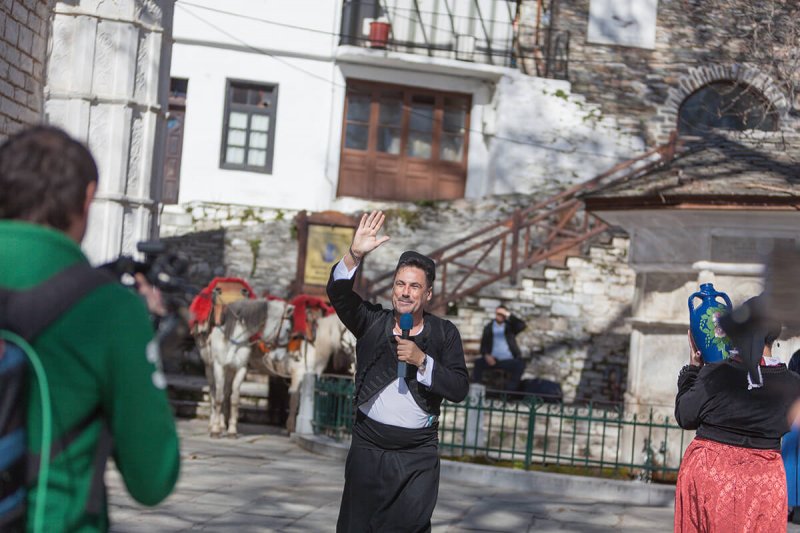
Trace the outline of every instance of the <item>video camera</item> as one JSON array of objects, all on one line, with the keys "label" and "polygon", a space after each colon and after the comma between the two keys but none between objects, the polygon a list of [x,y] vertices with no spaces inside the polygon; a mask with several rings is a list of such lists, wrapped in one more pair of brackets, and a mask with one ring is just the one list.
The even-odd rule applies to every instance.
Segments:
[{"label": "video camera", "polygon": [[132,288],[136,286],[135,274],[143,274],[149,283],[160,290],[164,306],[167,312],[166,316],[157,316],[151,315],[162,353],[180,350],[189,334],[189,314],[188,307],[192,299],[199,291],[184,279],[189,266],[189,260],[183,254],[169,251],[166,245],[159,241],[142,241],[137,244],[137,250],[144,255],[144,261],[139,261],[128,255],[123,255],[99,268],[108,271],[124,285]]},{"label": "video camera", "polygon": [[145,255],[144,261],[137,261],[132,256],[123,255],[99,268],[108,270],[124,284],[128,286],[135,286],[135,274],[143,274],[149,283],[160,290],[165,298],[165,304],[170,312],[182,306],[182,299],[197,292],[184,278],[189,266],[189,260],[181,253],[168,252],[166,245],[159,241],[142,241],[137,244],[137,250]]}]

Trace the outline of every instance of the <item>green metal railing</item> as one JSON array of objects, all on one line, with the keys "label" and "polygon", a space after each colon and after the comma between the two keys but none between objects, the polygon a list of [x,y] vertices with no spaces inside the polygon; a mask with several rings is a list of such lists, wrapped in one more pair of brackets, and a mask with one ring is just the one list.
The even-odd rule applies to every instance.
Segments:
[{"label": "green metal railing", "polygon": [[[477,394],[460,403],[442,402],[439,426],[440,454],[457,459],[468,456],[488,463],[527,469],[543,469],[666,482],[674,480],[685,448],[691,440],[692,433],[682,430],[671,415],[647,406],[637,406],[637,412],[624,412],[622,404],[604,404],[593,402],[571,405],[560,403],[548,403],[546,398],[530,395],[487,397]],[[324,377],[317,381],[315,392],[314,427],[316,432],[341,440],[349,435],[353,416],[351,379]]]},{"label": "green metal railing", "polygon": [[322,376],[315,381],[314,402],[314,415],[312,423],[315,434],[322,434],[340,440],[350,435],[354,413],[353,403],[354,385],[352,378],[348,377]]}]

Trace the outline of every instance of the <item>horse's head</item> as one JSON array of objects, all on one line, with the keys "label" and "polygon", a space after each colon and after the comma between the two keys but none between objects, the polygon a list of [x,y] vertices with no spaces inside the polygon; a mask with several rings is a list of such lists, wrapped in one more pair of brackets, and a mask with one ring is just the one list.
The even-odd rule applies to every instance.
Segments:
[{"label": "horse's head", "polygon": [[267,308],[266,319],[264,323],[261,335],[268,348],[273,349],[277,347],[284,347],[288,345],[290,336],[292,329],[292,320],[294,309],[293,305],[281,300],[266,300]]}]

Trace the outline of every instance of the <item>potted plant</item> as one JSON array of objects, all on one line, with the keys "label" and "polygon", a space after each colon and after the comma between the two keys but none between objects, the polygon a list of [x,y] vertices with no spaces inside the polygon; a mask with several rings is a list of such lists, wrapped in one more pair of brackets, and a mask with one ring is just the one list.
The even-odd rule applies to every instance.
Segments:
[{"label": "potted plant", "polygon": [[385,19],[377,19],[370,23],[369,39],[369,44],[371,48],[376,48],[383,49],[387,48],[391,31],[391,24]]}]

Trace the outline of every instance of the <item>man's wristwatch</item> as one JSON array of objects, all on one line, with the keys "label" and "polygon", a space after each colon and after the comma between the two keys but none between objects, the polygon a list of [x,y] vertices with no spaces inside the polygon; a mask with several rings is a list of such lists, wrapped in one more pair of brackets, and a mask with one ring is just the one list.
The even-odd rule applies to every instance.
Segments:
[{"label": "man's wristwatch", "polygon": [[424,374],[426,369],[427,361],[427,357],[426,355],[423,359],[422,363],[419,365],[418,366],[418,372],[422,373]]}]

